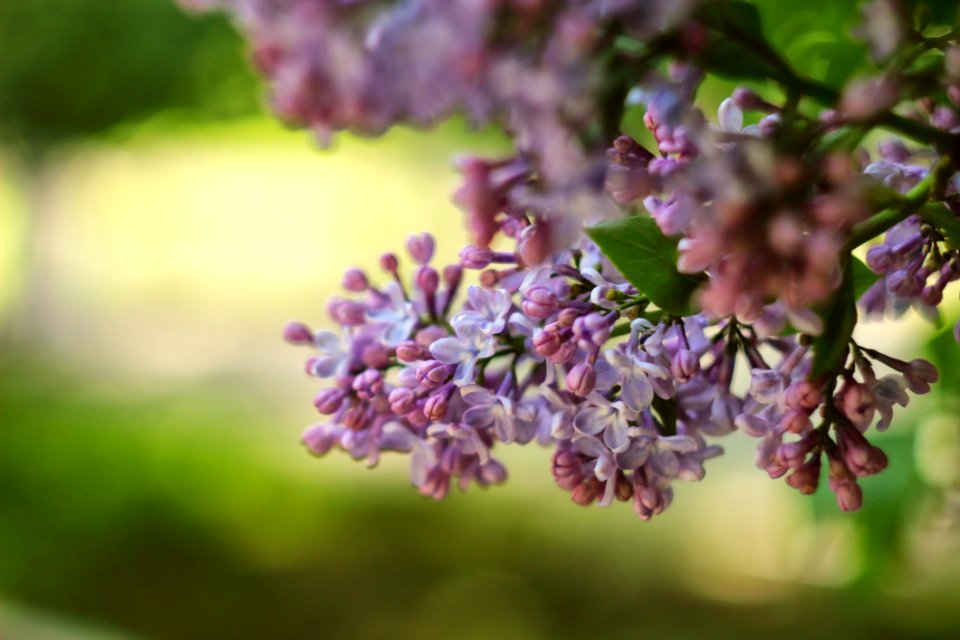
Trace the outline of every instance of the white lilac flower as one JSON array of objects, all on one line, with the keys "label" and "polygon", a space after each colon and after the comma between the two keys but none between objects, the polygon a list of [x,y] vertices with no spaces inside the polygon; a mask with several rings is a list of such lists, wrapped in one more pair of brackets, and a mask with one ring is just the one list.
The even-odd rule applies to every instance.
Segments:
[{"label": "white lilac flower", "polygon": [[650,376],[667,380],[670,372],[662,366],[641,360],[617,349],[606,350],[603,358],[598,358],[595,365],[597,374],[596,389],[607,390],[619,384],[622,401],[626,407],[635,412],[643,411],[652,403],[654,395],[654,387],[649,378]]},{"label": "white lilac flower", "polygon": [[517,439],[517,426],[516,419],[532,421],[536,414],[534,407],[523,404],[516,405],[507,395],[496,395],[485,388],[477,385],[468,385],[461,388],[462,399],[469,408],[464,411],[462,419],[465,424],[477,430],[492,427],[498,440],[505,443],[511,443]]},{"label": "white lilac flower", "polygon": [[629,445],[629,422],[636,418],[636,412],[626,406],[624,402],[618,401],[611,402],[599,393],[593,391],[587,397],[574,419],[573,424],[578,433],[584,435],[597,435],[602,434],[603,441],[612,451],[617,452],[623,451]]},{"label": "white lilac flower", "polygon": [[470,323],[475,325],[482,334],[491,337],[502,332],[506,325],[506,320],[512,305],[511,296],[505,289],[488,290],[472,284],[467,291],[470,309],[462,312],[455,317],[454,323]]},{"label": "white lilac flower", "polygon": [[382,338],[387,345],[394,346],[409,338],[418,320],[417,314],[413,304],[407,300],[400,285],[395,282],[390,282],[385,287],[387,296],[378,307],[371,308],[368,312],[368,316],[371,322],[382,326]]},{"label": "white lilac flower", "polygon": [[323,330],[315,332],[314,343],[318,353],[311,358],[310,372],[315,376],[323,378],[339,375],[345,372],[349,364],[349,350],[343,348],[343,344],[340,336],[330,331]]},{"label": "white lilac flower", "polygon": [[440,361],[446,364],[456,364],[457,368],[454,377],[454,382],[458,385],[464,385],[474,381],[476,364],[479,359],[488,357],[494,354],[496,350],[496,341],[476,324],[467,319],[458,317],[454,322],[455,337],[442,338],[434,342],[430,347],[431,354]]}]

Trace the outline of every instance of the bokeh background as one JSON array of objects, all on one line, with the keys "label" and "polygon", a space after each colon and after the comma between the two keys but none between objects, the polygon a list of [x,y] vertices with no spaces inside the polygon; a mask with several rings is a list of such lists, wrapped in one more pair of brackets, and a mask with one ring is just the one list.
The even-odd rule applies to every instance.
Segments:
[{"label": "bokeh background", "polygon": [[[942,366],[944,381],[877,440],[891,456],[890,470],[864,482],[866,505],[858,515],[839,514],[828,491],[807,499],[754,469],[749,438],[727,438],[727,456],[709,464],[707,482],[679,487],[674,507],[653,523],[638,522],[628,507],[580,509],[552,485],[546,451],[503,451],[512,475],[506,486],[430,502],[408,487],[405,460],[388,458],[375,473],[340,456],[313,460],[296,444],[302,428],[317,418],[310,402],[316,387],[300,370],[304,354],[283,344],[279,333],[288,318],[324,324],[324,302],[347,265],[373,265],[381,251],[399,248],[408,233],[429,230],[438,236],[441,257],[453,259],[464,238],[459,214],[448,199],[458,180],[448,161],[455,152],[504,153],[508,144],[497,130],[473,131],[456,119],[429,133],[398,129],[374,142],[341,135],[331,151],[321,151],[304,132],[287,131],[264,111],[261,85],[248,69],[244,43],[221,16],[188,16],[167,0],[0,0],[0,635],[4,640],[278,638],[754,638],[960,638],[960,357],[949,331],[958,309],[950,306],[942,329],[912,317],[863,329],[863,340],[905,357],[924,352]],[[865,62],[864,51],[846,35],[857,15],[852,1],[762,2],[770,36],[806,72],[836,84]],[[716,105],[732,86],[709,79],[703,103]],[[637,113],[624,126],[637,130]]]}]

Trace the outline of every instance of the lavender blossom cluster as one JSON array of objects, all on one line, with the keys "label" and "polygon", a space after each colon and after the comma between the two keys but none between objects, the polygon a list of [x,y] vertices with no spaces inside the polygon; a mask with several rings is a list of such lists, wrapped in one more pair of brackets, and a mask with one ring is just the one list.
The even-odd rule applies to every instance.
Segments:
[{"label": "lavender blossom cluster", "polygon": [[[894,423],[894,411],[938,381],[936,368],[924,359],[900,360],[852,338],[860,317],[901,315],[911,309],[934,318],[960,271],[960,50],[957,30],[927,23],[895,0],[865,3],[859,33],[868,45],[874,66],[837,89],[798,73],[765,38],[756,7],[745,1],[587,0],[212,0],[233,13],[253,40],[255,61],[271,82],[273,105],[281,117],[326,137],[335,130],[377,134],[397,122],[426,126],[455,111],[502,125],[516,143],[511,157],[461,159],[462,185],[455,195],[471,239],[454,265],[434,266],[434,238],[426,233],[407,239],[407,260],[389,252],[380,258],[381,278],[354,267],[343,276],[347,296],[331,299],[327,310],[338,331],[313,331],[301,322],[287,325],[286,341],[313,349],[306,373],[332,381],[314,399],[324,421],[307,429],[302,442],[317,456],[337,448],[374,467],[385,450],[409,454],[412,482],[426,497],[444,498],[451,487],[502,483],[508,472],[496,456],[500,445],[536,443],[550,449],[555,483],[581,505],[630,501],[641,520],[657,515],[672,503],[674,482],[702,480],[706,461],[723,453],[716,440],[737,431],[758,439],[756,466],[807,495],[816,491],[824,475],[842,510],[858,510],[864,497],[858,480],[886,469],[888,458],[871,440]],[[708,118],[696,104],[697,89],[709,73],[745,82]],[[630,109],[643,109],[646,137],[624,135],[620,125]],[[895,134],[875,143],[874,130]]]}]

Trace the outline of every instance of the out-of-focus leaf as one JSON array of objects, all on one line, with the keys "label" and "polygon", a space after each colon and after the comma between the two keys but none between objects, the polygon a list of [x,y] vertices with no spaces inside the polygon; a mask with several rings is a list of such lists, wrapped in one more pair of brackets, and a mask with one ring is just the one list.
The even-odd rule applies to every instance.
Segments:
[{"label": "out-of-focus leaf", "polygon": [[829,302],[820,313],[823,320],[823,332],[813,341],[814,357],[810,378],[815,378],[839,366],[853,332],[857,319],[855,300],[854,267],[848,265],[844,270],[842,283]]},{"label": "out-of-focus leaf", "polygon": [[854,299],[857,300],[881,277],[869,269],[866,264],[856,257],[851,257],[850,268],[852,272]]}]

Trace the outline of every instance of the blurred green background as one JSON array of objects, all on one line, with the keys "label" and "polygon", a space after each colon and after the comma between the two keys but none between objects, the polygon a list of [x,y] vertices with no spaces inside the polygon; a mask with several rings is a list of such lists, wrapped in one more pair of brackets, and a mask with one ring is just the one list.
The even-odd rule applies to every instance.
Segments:
[{"label": "blurred green background", "polygon": [[[0,0],[0,639],[13,640],[95,638],[506,638],[805,638],[818,634],[852,638],[955,638],[960,636],[960,458],[958,349],[950,335],[915,319],[863,328],[862,340],[910,358],[926,349],[946,373],[936,393],[911,407],[880,441],[891,457],[890,470],[865,482],[866,507],[856,515],[839,515],[828,492],[807,499],[751,467],[753,441],[733,436],[703,484],[679,486],[674,507],[653,523],[638,522],[628,507],[581,509],[553,486],[546,451],[503,451],[512,475],[506,486],[430,502],[408,487],[405,460],[390,458],[374,473],[339,456],[313,460],[296,444],[301,428],[317,418],[310,402],[316,383],[300,373],[303,353],[285,346],[278,336],[286,319],[325,322],[324,303],[347,265],[372,265],[381,251],[399,248],[408,233],[431,229],[439,238],[441,258],[453,259],[465,236],[449,196],[458,181],[447,160],[458,150],[497,154],[508,148],[496,131],[472,132],[456,120],[430,133],[397,130],[376,142],[341,136],[331,152],[317,150],[305,133],[286,131],[261,108],[262,87],[247,69],[244,44],[221,16],[186,16],[168,0]],[[762,4],[771,37],[810,74],[838,83],[865,63],[864,52],[844,35],[857,15],[852,2],[769,2]],[[710,79],[703,102],[716,105],[732,85]]]}]

